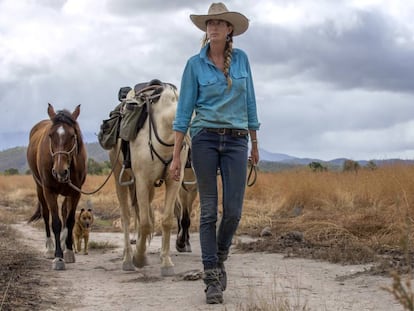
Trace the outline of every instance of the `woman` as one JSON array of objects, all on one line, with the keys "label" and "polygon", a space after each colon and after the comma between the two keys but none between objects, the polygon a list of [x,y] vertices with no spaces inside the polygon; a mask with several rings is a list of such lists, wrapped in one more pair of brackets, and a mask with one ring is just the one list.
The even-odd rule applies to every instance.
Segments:
[{"label": "woman", "polygon": [[[233,37],[245,33],[249,24],[248,19],[240,13],[228,11],[224,3],[213,3],[210,7],[207,15],[190,15],[192,22],[205,33],[201,51],[188,60],[182,76],[180,96],[173,128],[175,132],[175,142],[173,158],[170,168],[170,176],[177,181],[180,179],[180,151],[185,134],[189,128],[192,141],[192,162],[197,179],[200,199],[200,239],[204,272],[203,278],[206,285],[206,303],[223,303],[223,292],[226,288],[227,278],[224,263],[227,259],[233,236],[236,231],[241,217],[246,181],[248,154],[248,141],[250,136],[251,148],[250,158],[254,166],[259,162],[259,156],[256,132],[259,128],[252,77],[247,56],[242,50],[233,48]],[[218,207],[217,170],[220,169],[223,189],[223,211],[222,218],[218,231],[216,229]]]}]

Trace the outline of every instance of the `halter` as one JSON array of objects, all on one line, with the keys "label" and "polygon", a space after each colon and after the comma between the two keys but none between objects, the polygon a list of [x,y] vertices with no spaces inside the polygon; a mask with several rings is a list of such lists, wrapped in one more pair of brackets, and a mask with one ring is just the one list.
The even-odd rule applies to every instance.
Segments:
[{"label": "halter", "polygon": [[74,143],[72,147],[69,151],[61,151],[53,152],[52,145],[52,141],[50,137],[49,138],[49,150],[52,158],[53,160],[55,156],[60,155],[64,155],[68,157],[69,163],[70,165],[73,156],[73,152],[77,149],[77,136],[76,133],[74,137],[75,139]]},{"label": "halter", "polygon": [[52,148],[52,144],[50,136],[49,139],[49,147],[50,153],[53,159],[56,155],[62,154],[67,155],[69,159],[71,158],[71,154],[76,150],[77,146],[77,136],[76,133],[74,137],[75,139],[74,143],[70,151],[61,151],[53,152]]}]

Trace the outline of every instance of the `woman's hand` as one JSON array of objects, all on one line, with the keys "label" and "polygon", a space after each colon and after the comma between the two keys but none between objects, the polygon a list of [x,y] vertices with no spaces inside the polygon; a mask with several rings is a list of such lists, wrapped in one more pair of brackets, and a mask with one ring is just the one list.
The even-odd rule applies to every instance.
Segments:
[{"label": "woman's hand", "polygon": [[179,181],[181,176],[181,162],[180,155],[184,138],[184,133],[175,131],[175,140],[173,152],[173,158],[169,168],[169,174],[170,178],[176,181]]},{"label": "woman's hand", "polygon": [[257,142],[256,144],[252,144],[251,152],[250,153],[250,158],[251,162],[255,167],[258,164],[259,160],[259,153],[257,145]]},{"label": "woman's hand", "polygon": [[174,156],[170,165],[169,172],[170,178],[176,181],[178,181],[180,180],[181,168],[181,163],[179,155],[178,157]]}]

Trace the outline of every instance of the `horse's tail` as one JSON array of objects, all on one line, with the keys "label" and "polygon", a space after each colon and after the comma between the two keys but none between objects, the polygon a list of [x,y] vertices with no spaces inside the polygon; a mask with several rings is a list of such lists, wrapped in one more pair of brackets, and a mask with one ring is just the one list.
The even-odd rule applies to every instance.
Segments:
[{"label": "horse's tail", "polygon": [[35,212],[30,218],[28,221],[28,223],[32,223],[31,222],[39,220],[42,216],[41,210],[41,206],[40,202],[38,202],[36,211]]}]

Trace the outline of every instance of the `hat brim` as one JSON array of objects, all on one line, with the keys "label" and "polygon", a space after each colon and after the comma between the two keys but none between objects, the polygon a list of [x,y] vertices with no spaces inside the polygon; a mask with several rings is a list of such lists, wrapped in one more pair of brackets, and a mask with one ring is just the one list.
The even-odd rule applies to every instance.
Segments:
[{"label": "hat brim", "polygon": [[249,25],[249,21],[244,15],[237,12],[226,12],[218,14],[200,15],[193,15],[195,14],[190,15],[190,18],[196,27],[197,26],[202,31],[206,32],[207,28],[206,21],[214,19],[223,20],[229,22],[233,27],[233,36],[239,35],[243,33],[247,30]]}]

